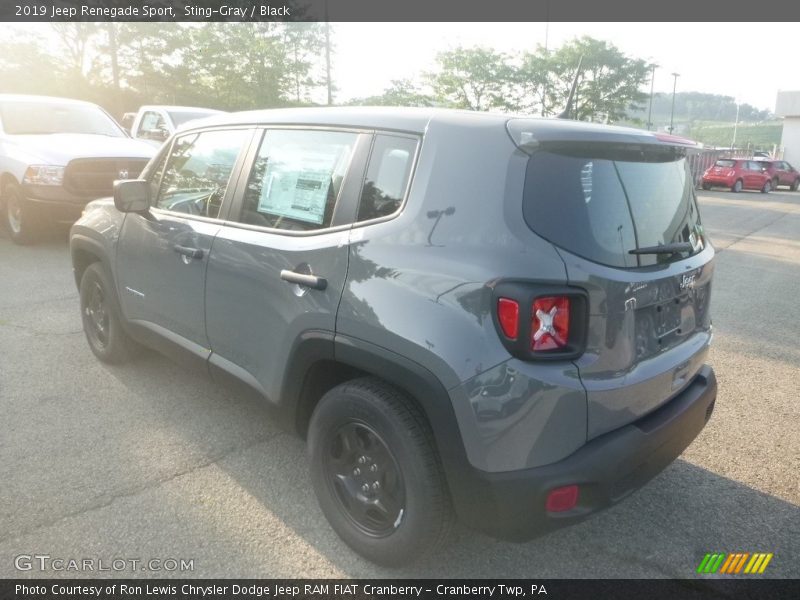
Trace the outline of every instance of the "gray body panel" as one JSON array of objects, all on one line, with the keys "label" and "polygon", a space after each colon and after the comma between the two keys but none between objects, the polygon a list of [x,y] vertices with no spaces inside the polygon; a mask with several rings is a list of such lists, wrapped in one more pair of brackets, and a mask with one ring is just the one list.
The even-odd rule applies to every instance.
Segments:
[{"label": "gray body panel", "polygon": [[[452,111],[345,108],[262,111],[218,116],[192,123],[180,132],[212,128],[283,125],[411,132],[423,138],[406,202],[397,216],[301,235],[161,213],[127,216],[115,274],[125,319],[147,323],[200,349],[209,362],[250,385],[275,404],[288,401],[287,389],[300,384],[289,379],[293,344],[310,331],[332,333],[331,358],[347,344],[378,348],[428,371],[447,392],[469,465],[481,471],[499,473],[551,465],[575,453],[592,438],[649,414],[688,385],[704,359],[711,336],[707,309],[696,313],[691,302],[681,314],[681,332],[672,332],[665,350],[640,356],[635,351],[637,312],[686,294],[674,289],[683,274],[694,273],[696,287],[707,290],[713,269],[711,246],[693,258],[656,269],[613,269],[568,254],[534,233],[523,220],[522,199],[528,155],[515,145],[507,127],[509,116]],[[587,350],[578,360],[525,361],[512,357],[500,339],[493,318],[492,287],[500,279],[558,286],[573,285],[588,291],[590,319]],[[628,129],[527,118],[516,123],[537,140],[579,140],[660,143],[650,134]],[[306,266],[329,282],[325,290],[303,289],[280,279],[280,271]],[[186,262],[171,248],[175,243],[203,249],[205,259]],[[242,194],[240,185],[227,196],[222,214],[227,216]],[[95,229],[101,221],[88,215],[72,230]],[[126,287],[145,294],[152,307]],[[648,283],[631,293],[631,284]]]},{"label": "gray body panel", "polygon": [[[515,147],[504,128],[493,119],[475,120],[466,128],[458,112],[452,118],[435,119],[428,126],[406,206],[397,218],[381,223],[353,227],[350,237],[350,266],[337,321],[337,332],[371,342],[414,360],[432,371],[450,392],[467,454],[472,465],[486,471],[505,471],[552,462],[568,455],[586,442],[586,399],[575,366],[567,360],[538,366],[515,361],[509,367],[509,354],[499,340],[491,315],[491,291],[487,284],[500,277],[563,284],[567,281],[564,265],[553,245],[532,233],[521,218],[521,196],[527,157]],[[517,369],[520,377],[512,392],[499,392],[498,404],[508,404],[510,395],[517,407],[512,418],[501,412],[491,414],[477,389],[509,368]],[[558,422],[560,435],[549,437],[546,452],[528,425],[537,420]],[[547,394],[536,393],[546,386]]]},{"label": "gray body panel", "polygon": [[[626,270],[603,266],[560,250],[567,267],[570,284],[582,287],[589,292],[589,328],[586,352],[575,361],[588,394],[588,440],[620,427],[653,411],[688,385],[703,365],[711,339],[709,304],[714,252],[713,247],[708,243],[706,248],[695,256],[661,266]],[[655,320],[661,309],[674,304],[677,310],[675,323],[661,328]],[[691,277],[691,287],[680,290],[683,276]]]},{"label": "gray body panel", "polygon": [[[163,328],[201,348],[209,348],[205,330],[205,279],[207,259],[214,237],[220,228],[219,223],[181,217],[173,213],[153,210],[148,217],[132,213],[125,219],[119,243],[116,267],[116,278],[123,315],[130,321],[150,323]],[[191,259],[175,251],[175,245],[202,250],[202,258]]]},{"label": "gray body panel", "polygon": [[[215,240],[209,261],[206,290],[206,319],[208,336],[213,353],[211,363],[235,375],[236,367],[244,369],[246,382],[259,391],[271,402],[279,403],[294,342],[305,332],[318,330],[334,332],[335,316],[347,272],[348,250],[346,246],[347,231],[331,232],[313,236],[294,237],[233,226],[224,226]],[[303,265],[309,266],[311,273],[324,277],[328,283],[325,290],[307,289],[281,279],[280,274],[283,269],[296,270]]]}]

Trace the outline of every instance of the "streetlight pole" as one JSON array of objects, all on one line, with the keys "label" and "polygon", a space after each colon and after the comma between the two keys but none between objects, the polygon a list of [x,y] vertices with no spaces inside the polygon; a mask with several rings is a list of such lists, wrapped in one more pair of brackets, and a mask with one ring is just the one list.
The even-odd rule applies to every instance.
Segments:
[{"label": "streetlight pole", "polygon": [[736,116],[733,133],[733,137],[731,145],[732,150],[735,148],[737,133],[739,117],[740,104],[737,99],[736,110]]},{"label": "streetlight pole", "polygon": [[679,73],[671,73],[674,78],[671,113],[670,120],[669,134],[672,134],[674,129],[674,119],[675,97],[676,92],[677,78],[680,76]]},{"label": "streetlight pole", "polygon": [[654,62],[651,66],[652,70],[651,75],[651,85],[649,105],[648,113],[647,128],[648,131],[651,130],[653,124],[652,121],[652,109],[654,94],[654,76],[655,70],[657,66]]}]

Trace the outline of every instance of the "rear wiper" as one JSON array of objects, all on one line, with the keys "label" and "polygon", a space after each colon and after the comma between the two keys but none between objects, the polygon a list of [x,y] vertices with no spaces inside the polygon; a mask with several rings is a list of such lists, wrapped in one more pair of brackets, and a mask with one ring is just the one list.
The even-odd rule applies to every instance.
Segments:
[{"label": "rear wiper", "polygon": [[680,242],[646,247],[629,250],[629,254],[641,255],[646,254],[671,254],[683,252],[691,252],[695,250],[691,243],[687,242]]}]

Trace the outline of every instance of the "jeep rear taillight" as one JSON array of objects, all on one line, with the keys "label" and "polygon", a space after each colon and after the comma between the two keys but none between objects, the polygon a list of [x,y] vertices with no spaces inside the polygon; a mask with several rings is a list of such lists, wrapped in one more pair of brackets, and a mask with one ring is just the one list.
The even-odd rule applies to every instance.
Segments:
[{"label": "jeep rear taillight", "polygon": [[499,298],[497,302],[497,315],[501,330],[506,337],[510,340],[516,340],[518,336],[519,326],[519,304],[514,300],[507,298]]},{"label": "jeep rear taillight", "polygon": [[532,306],[531,333],[530,347],[533,352],[559,349],[567,346],[569,338],[570,318],[570,298],[566,296],[549,296],[535,299]]},{"label": "jeep rear taillight", "polygon": [[572,286],[521,280],[497,280],[490,282],[492,318],[499,340],[511,355],[522,360],[571,360],[580,356],[585,350],[588,328],[588,295],[585,290]]}]

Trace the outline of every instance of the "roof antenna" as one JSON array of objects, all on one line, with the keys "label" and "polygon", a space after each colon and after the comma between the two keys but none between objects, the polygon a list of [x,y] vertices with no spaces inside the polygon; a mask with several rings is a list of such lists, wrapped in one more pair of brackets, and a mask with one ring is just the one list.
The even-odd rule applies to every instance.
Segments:
[{"label": "roof antenna", "polygon": [[582,54],[579,59],[575,75],[564,110],[555,117],[559,119],[570,119],[571,118],[573,100],[577,87],[579,77],[581,73],[581,65],[584,58]]}]

